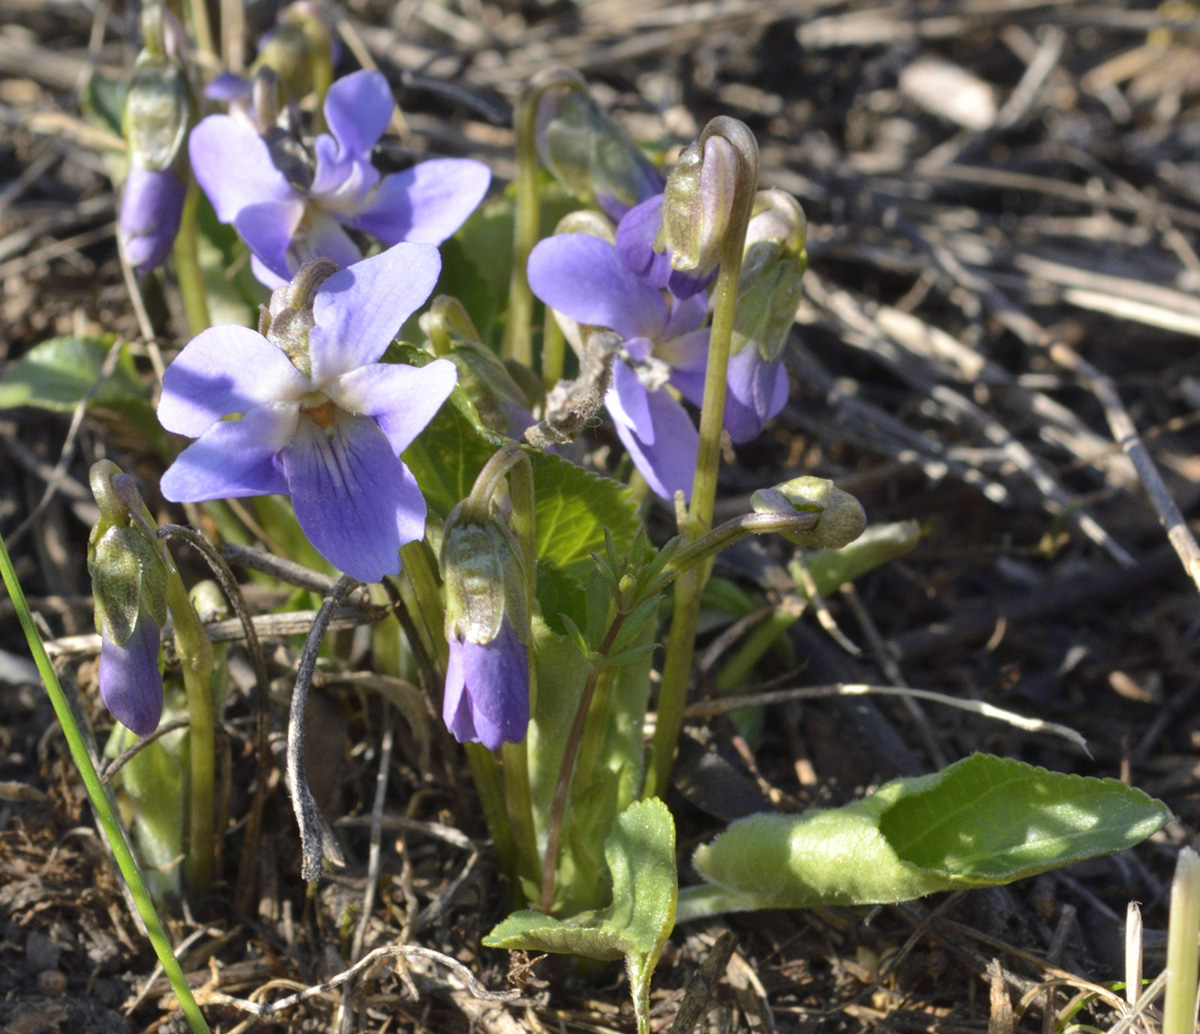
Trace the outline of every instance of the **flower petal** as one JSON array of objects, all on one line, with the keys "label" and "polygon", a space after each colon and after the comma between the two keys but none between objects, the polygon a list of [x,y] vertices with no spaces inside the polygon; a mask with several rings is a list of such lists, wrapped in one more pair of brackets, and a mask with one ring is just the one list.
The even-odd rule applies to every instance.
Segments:
[{"label": "flower petal", "polygon": [[252,252],[273,274],[286,280],[290,278],[288,251],[305,212],[305,203],[297,199],[282,201],[269,201],[249,204],[239,210],[233,220],[237,232]]},{"label": "flower petal", "polygon": [[399,456],[430,422],[452,390],[457,380],[457,368],[450,360],[440,359],[420,368],[394,364],[371,364],[343,375],[325,387],[326,394],[341,407],[351,412],[375,418],[389,441],[395,455]]},{"label": "flower petal", "polygon": [[708,297],[702,293],[686,297],[672,297],[672,308],[668,323],[661,336],[664,342],[696,331],[706,319],[708,311]]},{"label": "flower petal", "polygon": [[580,323],[610,328],[628,339],[642,336],[657,340],[667,322],[668,310],[659,290],[625,266],[613,245],[601,239],[582,234],[564,234],[544,239],[534,249],[528,262],[528,277],[532,292],[548,305]]},{"label": "flower petal", "polygon": [[125,183],[119,222],[121,244],[131,266],[138,275],[144,275],[161,265],[169,255],[179,229],[186,187],[173,169],[151,170],[132,165]]},{"label": "flower petal", "polygon": [[391,120],[395,103],[388,81],[382,73],[372,70],[360,70],[339,79],[330,86],[324,104],[324,112],[330,131],[340,147],[343,157],[368,158],[371,150],[386,130]]},{"label": "flower petal", "polygon": [[[685,500],[689,500],[698,452],[699,436],[684,407],[665,390],[646,393],[651,420],[654,445],[647,445],[635,431],[619,420],[615,421],[617,433],[629,452],[637,468],[655,493],[669,502],[673,500],[676,491],[683,491]],[[615,391],[611,388],[604,401],[612,411]]]},{"label": "flower petal", "polygon": [[217,422],[181,454],[162,476],[160,487],[164,497],[171,501],[180,502],[270,494],[282,494],[288,492],[288,485],[276,462],[276,456],[291,439],[298,419],[297,403],[278,402],[251,409],[240,420]]},{"label": "flower petal", "polygon": [[648,400],[649,392],[632,369],[625,363],[618,360],[614,363],[612,384],[608,399],[610,413],[616,422],[634,431],[645,445],[652,445],[655,440],[655,430]]},{"label": "flower petal", "polygon": [[486,165],[467,159],[436,159],[421,163],[407,170],[386,176],[362,211],[344,218],[346,224],[371,234],[390,245],[403,241],[418,243],[440,244],[458,229],[483,198],[490,183],[491,173]]},{"label": "flower petal", "polygon": [[456,634],[448,638],[448,655],[443,700],[443,720],[449,730],[458,742],[478,742],[476,734],[469,700],[466,695],[465,678],[463,662],[463,642]]},{"label": "flower petal", "polygon": [[311,205],[308,211],[308,228],[293,236],[287,255],[288,279],[307,262],[319,257],[328,258],[343,270],[362,261],[362,252],[341,226],[327,214]]},{"label": "flower petal", "polygon": [[670,383],[688,400],[698,406],[702,406],[711,328],[705,327],[657,345],[654,353],[671,367]]},{"label": "flower petal", "polygon": [[296,200],[299,196],[271,160],[267,145],[249,125],[228,115],[214,115],[204,119],[192,130],[189,140],[189,155],[197,180],[211,201],[221,222],[232,222],[240,210],[248,205],[262,202]]},{"label": "flower petal", "polygon": [[314,302],[315,325],[310,335],[310,350],[313,383],[320,386],[340,375],[378,360],[406,319],[428,298],[440,274],[441,262],[437,249],[428,245],[403,243],[330,276],[318,289]]},{"label": "flower petal", "polygon": [[760,435],[767,420],[777,414],[786,404],[789,393],[788,376],[782,362],[765,362],[754,346],[750,345],[730,358],[728,370],[728,388],[723,423],[733,441],[740,444],[751,441]]},{"label": "flower petal", "polygon": [[331,563],[354,578],[369,583],[400,571],[399,547],[424,535],[426,504],[411,473],[393,453],[389,442],[374,420],[338,410],[329,434],[307,417],[300,419],[293,441],[281,455],[297,518],[312,544]]},{"label": "flower petal", "polygon": [[234,324],[206,329],[186,346],[164,373],[162,395],[157,410],[160,423],[169,431],[192,437],[200,436],[223,417],[235,413],[245,413],[265,403],[297,400],[311,389],[309,382],[277,347],[255,331]]},{"label": "flower petal", "polygon": [[157,728],[163,708],[163,682],[158,663],[160,628],[144,610],[139,613],[133,633],[124,645],[118,645],[106,636],[102,636],[98,675],[101,696],[106,706],[116,719],[139,736],[149,735]]},{"label": "flower petal", "polygon": [[510,620],[506,616],[496,637],[489,642],[480,644],[467,641],[463,644],[463,662],[466,690],[472,712],[473,724],[477,739],[491,750],[498,750],[503,742],[519,742],[525,738],[529,720],[529,678],[526,648],[520,641]]},{"label": "flower petal", "polygon": [[689,298],[703,291],[715,277],[716,270],[698,274],[673,269],[668,254],[655,251],[654,244],[662,218],[663,195],[659,194],[630,209],[617,226],[615,238],[617,248],[623,263],[631,270],[643,276],[653,285],[660,288],[669,288],[678,299]]}]

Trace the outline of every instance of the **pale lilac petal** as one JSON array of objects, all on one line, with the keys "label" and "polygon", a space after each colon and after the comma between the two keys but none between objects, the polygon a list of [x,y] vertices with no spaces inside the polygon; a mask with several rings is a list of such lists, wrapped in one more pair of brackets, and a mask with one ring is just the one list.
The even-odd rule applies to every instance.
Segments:
[{"label": "pale lilac petal", "polygon": [[645,278],[653,286],[660,289],[666,287],[672,271],[668,257],[654,250],[653,245],[660,224],[663,195],[659,194],[633,207],[619,222],[615,236],[616,248],[623,264],[631,271]]},{"label": "pale lilac petal", "polygon": [[371,234],[389,245],[404,241],[417,243],[440,244],[458,229],[486,194],[491,175],[486,165],[467,159],[436,159],[421,163],[407,170],[386,176],[362,211],[344,218],[346,224]]},{"label": "pale lilac petal", "polygon": [[362,582],[374,582],[400,570],[399,547],[424,535],[426,505],[414,477],[393,453],[387,439],[373,419],[337,411],[333,427],[327,433],[308,417],[301,417],[292,444],[283,450],[281,457],[298,521],[315,548],[334,566]]},{"label": "pale lilac petal", "polygon": [[314,301],[315,326],[310,335],[310,353],[313,384],[324,384],[344,373],[377,361],[407,318],[428,298],[440,274],[441,262],[437,249],[429,245],[402,243],[335,274],[320,285]]},{"label": "pale lilac petal", "polygon": [[290,282],[290,276],[282,277],[275,273],[269,268],[255,255],[251,252],[250,261],[251,269],[254,276],[262,285],[272,291],[279,287],[284,286]]},{"label": "pale lilac petal", "polygon": [[239,211],[247,205],[270,201],[296,200],[299,196],[271,160],[267,146],[252,128],[231,116],[215,115],[202,120],[192,131],[189,140],[189,155],[196,178],[212,203],[221,222],[231,223]]},{"label": "pale lilac petal", "polygon": [[395,104],[391,90],[386,78],[382,73],[372,70],[360,70],[337,80],[329,88],[324,105],[325,117],[331,133],[340,146],[343,156],[362,158],[368,158],[371,150],[386,130],[391,120]]},{"label": "pale lilac petal", "polygon": [[661,207],[664,199],[661,194],[645,201],[631,209],[618,224],[615,237],[617,248],[623,263],[631,270],[646,278],[654,287],[667,288],[678,298],[689,298],[703,291],[712,281],[716,274],[716,269],[700,274],[674,270],[667,254],[654,251],[654,243],[661,221]]},{"label": "pale lilac petal", "polygon": [[786,405],[789,392],[787,372],[781,362],[765,362],[754,346],[750,345],[731,357],[728,370],[728,388],[723,423],[734,443],[744,443],[759,437],[767,421]]},{"label": "pale lilac petal", "polygon": [[338,405],[351,412],[375,418],[387,437],[395,454],[400,455],[432,420],[452,390],[457,380],[457,368],[450,360],[440,359],[420,368],[395,364],[372,364],[347,373],[328,384],[324,391]]},{"label": "pale lilac petal", "polygon": [[[656,494],[667,501],[673,500],[676,491],[683,491],[685,500],[689,501],[698,450],[699,435],[683,407],[665,390],[648,393],[648,404],[652,420],[654,445],[647,445],[634,430],[619,420],[615,420],[616,430],[636,466]],[[611,411],[615,394],[611,388],[605,400]]]},{"label": "pale lilac petal", "polygon": [[666,304],[659,290],[630,270],[622,263],[613,245],[601,239],[581,234],[565,234],[544,239],[534,249],[528,262],[528,278],[533,293],[546,304],[580,323],[610,328],[626,338],[647,337],[653,340],[660,337],[669,315]]},{"label": "pale lilac petal", "polygon": [[525,738],[529,720],[529,680],[526,648],[520,641],[510,620],[506,616],[495,638],[486,643],[475,643],[451,637],[443,711],[444,720],[458,742],[480,742],[490,750],[498,750],[504,742],[519,742]]},{"label": "pale lilac petal", "polygon": [[170,254],[179,229],[186,187],[174,169],[150,170],[134,165],[130,170],[124,186],[119,221],[120,240],[126,256],[135,273],[143,275],[160,266]]},{"label": "pale lilac petal", "polygon": [[251,410],[239,420],[217,422],[181,454],[162,476],[160,487],[165,499],[176,502],[192,502],[224,498],[287,493],[288,485],[276,461],[277,454],[292,438],[298,419],[297,403],[277,402]]},{"label": "pale lilac petal", "polygon": [[443,721],[458,742],[477,742],[470,702],[466,694],[465,676],[463,662],[463,642],[456,634],[448,638],[448,653],[443,700]]},{"label": "pale lilac petal", "polygon": [[308,210],[308,227],[292,238],[287,257],[289,277],[299,270],[304,264],[318,257],[331,259],[339,268],[344,269],[361,261],[362,253],[358,246],[334,219],[311,205]]},{"label": "pale lilac petal", "polygon": [[683,298],[673,297],[671,314],[666,327],[661,336],[662,340],[669,341],[695,331],[705,321],[708,311],[707,296],[702,293]]},{"label": "pale lilac petal", "polygon": [[380,181],[380,175],[368,159],[345,155],[334,139],[326,133],[316,139],[314,146],[316,165],[310,195],[317,200],[323,209],[342,218],[359,214],[363,208],[368,196]]},{"label": "pale lilac petal", "polygon": [[625,363],[618,360],[613,366],[610,411],[616,421],[635,431],[645,445],[653,445],[655,438],[655,431],[648,400],[650,393],[632,369]]},{"label": "pale lilac petal", "polygon": [[298,227],[305,213],[305,203],[297,198],[292,200],[260,202],[246,205],[234,217],[234,225],[239,235],[257,258],[276,276],[287,280],[292,272],[289,268],[288,251]]},{"label": "pale lilac petal", "polygon": [[679,390],[683,396],[697,406],[702,406],[711,328],[706,327],[681,336],[656,346],[655,355],[671,366],[671,384]]},{"label": "pale lilac petal", "polygon": [[243,99],[250,100],[253,88],[252,83],[249,79],[229,71],[222,71],[204,89],[204,96],[208,99],[224,103]]},{"label": "pale lilac petal", "polygon": [[123,645],[118,645],[103,633],[98,672],[100,693],[105,705],[117,720],[139,736],[147,736],[157,728],[163,708],[163,682],[158,663],[160,628],[143,608],[139,613],[132,635]]},{"label": "pale lilac petal", "polygon": [[164,373],[162,394],[158,408],[159,420],[167,431],[197,438],[224,416],[248,411],[270,402],[297,400],[311,389],[309,381],[297,370],[280,349],[255,331],[234,324],[208,328],[186,346]]}]

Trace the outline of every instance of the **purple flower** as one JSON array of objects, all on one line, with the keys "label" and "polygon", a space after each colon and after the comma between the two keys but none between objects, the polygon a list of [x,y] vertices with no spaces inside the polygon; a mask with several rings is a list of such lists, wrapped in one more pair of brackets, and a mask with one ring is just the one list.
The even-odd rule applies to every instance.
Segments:
[{"label": "purple flower", "polygon": [[167,430],[197,438],[162,476],[161,491],[171,501],[193,501],[277,493],[290,495],[301,526],[318,551],[337,568],[366,583],[399,571],[398,547],[423,536],[426,505],[414,478],[399,457],[440,408],[456,382],[455,367],[442,359],[420,368],[378,362],[404,320],[425,300],[437,280],[441,264],[436,248],[422,244],[401,244],[329,277],[316,289],[309,312],[290,313],[312,321],[306,352],[291,360],[280,347],[257,332],[238,326],[211,327],[193,340],[167,369],[157,415]]},{"label": "purple flower", "polygon": [[228,114],[206,117],[191,133],[189,148],[194,172],[222,222],[232,223],[253,254],[254,275],[273,288],[286,282],[305,261],[324,255],[344,268],[360,260],[363,254],[344,228],[363,231],[390,245],[402,242],[439,244],[453,233],[482,199],[490,181],[490,171],[480,163],[463,159],[434,159],[381,178],[369,155],[391,120],[394,102],[384,75],[373,71],[358,71],[332,84],[323,107],[330,133],[315,138],[311,168],[304,159],[285,161],[279,148],[274,149],[245,122]]},{"label": "purple flower", "polygon": [[655,251],[654,243],[662,222],[664,194],[660,193],[636,205],[621,219],[616,232],[616,245],[622,260],[628,268],[646,278],[653,286],[668,289],[677,297],[688,298],[705,290],[714,278],[716,270],[708,270],[698,273],[673,269],[669,253]]},{"label": "purple flower", "polygon": [[529,677],[526,647],[522,644],[510,619],[505,615],[494,638],[484,643],[471,642],[461,632],[448,637],[449,652],[443,706],[443,719],[458,742],[479,742],[491,750],[498,750],[503,742],[519,742],[524,739],[529,721]]},{"label": "purple flower", "polygon": [[138,275],[144,275],[161,265],[169,255],[179,229],[186,187],[174,169],[151,170],[133,164],[125,183],[119,221],[119,229],[121,244],[131,266]]},{"label": "purple flower", "polygon": [[131,636],[122,644],[117,644],[107,633],[103,634],[98,673],[98,679],[103,702],[116,719],[139,736],[149,735],[157,728],[163,708],[163,682],[158,663],[160,628],[145,606],[140,607]]},{"label": "purple flower", "polygon": [[621,357],[614,363],[612,384],[604,400],[622,441],[651,488],[662,498],[671,500],[677,490],[689,499],[699,440],[691,418],[665,386],[676,381],[676,369],[702,371],[707,356],[709,331],[702,327],[708,306],[704,294],[683,298],[661,291],[655,281],[628,268],[617,246],[583,234],[564,234],[541,241],[531,255],[527,272],[532,290],[543,302],[580,324],[610,328],[625,338]]}]

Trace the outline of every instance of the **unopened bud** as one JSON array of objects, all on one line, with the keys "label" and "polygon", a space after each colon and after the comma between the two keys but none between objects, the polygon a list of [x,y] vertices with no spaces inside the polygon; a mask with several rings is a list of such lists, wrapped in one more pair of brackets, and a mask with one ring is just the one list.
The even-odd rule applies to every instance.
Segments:
[{"label": "unopened bud", "polygon": [[455,634],[473,643],[489,643],[499,632],[506,615],[524,640],[528,626],[528,603],[525,598],[526,581],[518,543],[510,530],[496,518],[483,524],[461,518],[453,513],[447,523],[442,546],[441,566],[446,590],[446,633],[448,638]]},{"label": "unopened bud", "polygon": [[747,233],[731,349],[735,353],[752,344],[767,362],[777,359],[787,339],[801,295],[801,284],[807,261],[805,248],[806,220],[799,203],[790,195],[778,190],[759,191]]},{"label": "unopened bud", "polygon": [[616,220],[640,202],[661,192],[664,180],[657,169],[582,89],[568,86],[547,90],[538,107],[535,137],[541,161],[570,193],[585,204],[596,204]]},{"label": "unopened bud", "polygon": [[655,241],[656,250],[668,250],[673,269],[701,274],[714,270],[720,261],[738,182],[739,156],[732,144],[722,136],[714,134],[688,148],[681,156],[667,181],[663,199],[662,222]]},{"label": "unopened bud", "polygon": [[317,290],[323,282],[339,270],[335,262],[325,257],[319,257],[304,264],[288,284],[275,289],[271,296],[266,316],[261,319],[266,325],[265,336],[285,353],[296,368],[306,376],[311,376],[311,361],[309,353],[309,336],[315,325],[313,306]]},{"label": "unopened bud", "polygon": [[797,511],[820,514],[816,525],[805,531],[785,533],[784,537],[796,545],[838,549],[855,540],[866,527],[866,516],[861,504],[854,496],[838,488],[831,480],[809,476],[803,476],[768,489],[763,489],[753,493],[750,500],[752,509],[757,513],[787,514]]},{"label": "unopened bud", "polygon": [[119,645],[125,643],[132,635],[140,613],[146,611],[159,626],[166,621],[167,572],[157,543],[132,480],[109,461],[101,461],[93,466],[90,481],[102,513],[88,540],[88,568],[92,579],[96,628]]}]

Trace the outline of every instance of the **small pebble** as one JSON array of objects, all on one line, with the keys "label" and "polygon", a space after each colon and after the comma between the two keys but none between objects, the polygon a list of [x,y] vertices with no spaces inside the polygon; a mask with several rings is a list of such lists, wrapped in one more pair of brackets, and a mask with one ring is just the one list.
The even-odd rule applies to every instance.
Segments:
[{"label": "small pebble", "polygon": [[68,981],[66,976],[62,971],[55,969],[47,969],[38,973],[37,980],[39,991],[47,997],[56,997],[66,990]]}]

